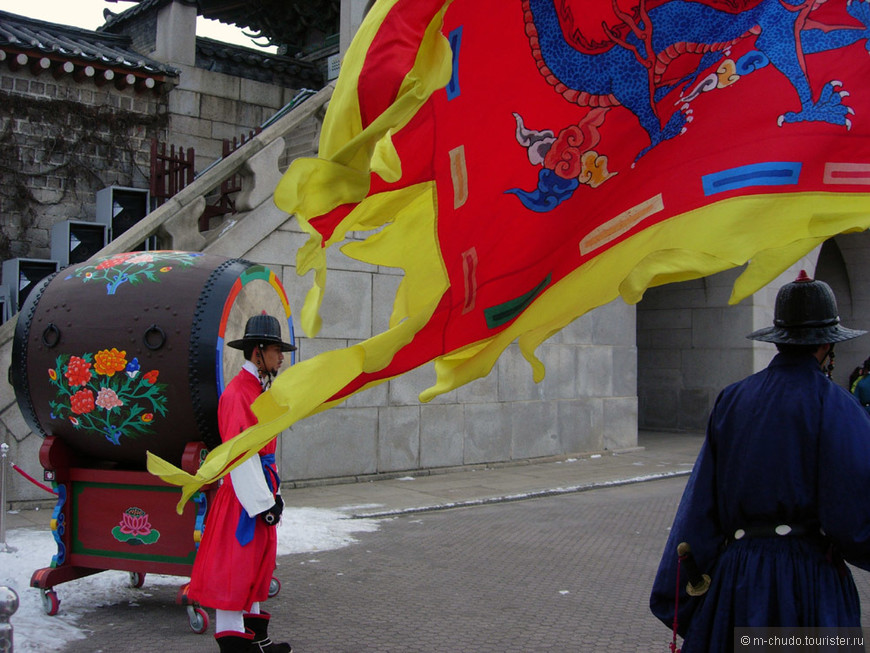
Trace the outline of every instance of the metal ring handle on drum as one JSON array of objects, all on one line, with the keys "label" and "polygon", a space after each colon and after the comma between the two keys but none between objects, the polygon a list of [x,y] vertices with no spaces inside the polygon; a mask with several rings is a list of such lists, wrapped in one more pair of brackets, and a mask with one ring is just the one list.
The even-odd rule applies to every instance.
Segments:
[{"label": "metal ring handle on drum", "polygon": [[[58,328],[54,323],[50,323],[43,332],[42,335],[42,341],[45,346],[49,348],[53,348],[59,343],[61,336],[60,330]],[[49,335],[53,335],[51,339],[49,339]]]},{"label": "metal ring handle on drum", "polygon": [[[166,341],[166,335],[163,329],[156,324],[152,324],[146,330],[143,335],[143,344],[150,350],[154,351],[163,347]],[[151,334],[157,334],[159,341],[155,344],[151,339]]]}]

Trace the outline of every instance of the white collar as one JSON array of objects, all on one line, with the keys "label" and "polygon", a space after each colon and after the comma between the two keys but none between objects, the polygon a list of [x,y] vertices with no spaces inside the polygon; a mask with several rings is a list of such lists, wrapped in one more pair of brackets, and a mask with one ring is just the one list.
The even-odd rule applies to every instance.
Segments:
[{"label": "white collar", "polygon": [[250,360],[246,360],[241,369],[246,370],[254,376],[259,382],[260,380],[259,372],[256,365]]}]

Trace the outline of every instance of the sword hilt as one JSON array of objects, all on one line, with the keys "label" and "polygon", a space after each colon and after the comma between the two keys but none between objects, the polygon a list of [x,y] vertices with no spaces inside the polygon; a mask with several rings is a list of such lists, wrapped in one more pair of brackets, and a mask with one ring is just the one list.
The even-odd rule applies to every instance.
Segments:
[{"label": "sword hilt", "polygon": [[690,596],[700,596],[707,592],[710,586],[711,580],[710,576],[701,572],[694,558],[690,545],[686,542],[681,542],[676,549],[681,563],[686,570],[689,579],[685,589]]}]

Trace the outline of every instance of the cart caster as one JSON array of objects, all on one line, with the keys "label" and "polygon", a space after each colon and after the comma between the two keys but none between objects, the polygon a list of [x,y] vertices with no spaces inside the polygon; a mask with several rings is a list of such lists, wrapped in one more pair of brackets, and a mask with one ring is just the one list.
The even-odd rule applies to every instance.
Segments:
[{"label": "cart caster", "polygon": [[130,572],[130,587],[135,588],[141,588],[144,584],[146,576],[146,573]]},{"label": "cart caster", "polygon": [[268,596],[270,598],[274,597],[280,592],[281,586],[280,582],[276,577],[272,577],[269,585]]},{"label": "cart caster", "polygon": [[60,602],[55,591],[50,589],[46,590],[44,589],[40,591],[44,613],[50,616],[55,616],[58,612]]},{"label": "cart caster", "polygon": [[205,610],[199,607],[187,606],[189,625],[192,631],[197,634],[203,634],[208,630],[209,624],[208,616]]}]

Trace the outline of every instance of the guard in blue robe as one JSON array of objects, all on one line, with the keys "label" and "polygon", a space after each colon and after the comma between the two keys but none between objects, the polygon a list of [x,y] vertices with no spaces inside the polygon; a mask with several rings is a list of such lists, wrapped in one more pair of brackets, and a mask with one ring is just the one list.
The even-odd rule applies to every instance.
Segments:
[{"label": "guard in blue robe", "polygon": [[677,631],[684,639],[682,653],[733,651],[734,627],[860,627],[860,602],[852,577],[843,559],[870,571],[870,417],[850,393],[831,381],[820,366],[832,356],[833,344],[865,333],[840,326],[834,295],[825,282],[810,280],[803,272],[798,280],[781,288],[776,298],[774,326],[750,334],[748,338],[777,343],[778,353],[766,369],[722,390],[708,420],[706,438],[684,492],[654,582],[650,600],[652,613],[672,628],[677,597],[678,545],[688,542],[699,571],[710,577],[710,587],[702,596],[689,596],[686,590],[687,566],[681,568]]}]

